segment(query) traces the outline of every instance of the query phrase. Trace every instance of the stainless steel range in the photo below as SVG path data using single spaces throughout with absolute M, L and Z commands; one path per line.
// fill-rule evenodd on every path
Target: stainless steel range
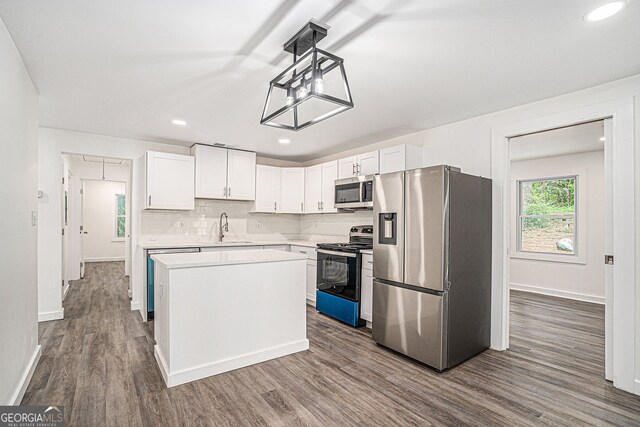
M 348 243 L 330 243 L 318 244 L 317 255 L 317 276 L 316 309 L 321 312 L 352 326 L 361 326 L 366 323 L 360 318 L 361 282 L 361 269 L 362 261 L 361 250 L 373 249 L 373 226 L 369 225 L 351 227 Z

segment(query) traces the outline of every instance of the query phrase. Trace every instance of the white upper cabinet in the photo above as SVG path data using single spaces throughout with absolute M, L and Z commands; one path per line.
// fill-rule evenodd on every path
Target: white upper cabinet
M 305 213 L 325 213 L 338 212 L 334 205 L 335 181 L 338 176 L 338 161 L 334 161 L 306 168 L 305 177 Z
M 379 151 L 380 163 L 380 173 L 388 173 L 409 170 L 421 167 L 422 165 L 422 148 L 418 146 L 403 144 L 396 146 L 382 149 Z
M 197 198 L 227 199 L 240 200 L 255 200 L 256 154 L 252 152 L 233 150 L 196 144 L 192 147 L 191 152 L 196 158 L 196 173 L 195 194 Z
M 305 171 L 305 213 L 319 213 L 321 209 L 323 177 L 322 172 L 322 165 L 317 165 L 315 166 L 307 167 Z
M 355 176 L 370 175 L 379 173 L 379 151 L 373 151 L 345 158 L 338 160 L 338 171 L 339 179 L 347 178 Z
M 191 154 L 195 157 L 195 198 L 201 198 L 222 199 L 226 198 L 227 176 L 227 150 L 223 148 L 219 148 L 201 145 L 194 145 L 191 150 Z
M 280 201 L 281 175 L 281 169 L 277 167 L 257 165 L 256 170 L 256 189 L 255 206 L 254 211 L 259 212 L 276 213 L 278 209 L 278 205 Z
M 356 155 L 351 157 L 343 158 L 338 160 L 339 174 L 339 179 L 347 178 L 352 177 L 357 175 L 356 171 L 357 161 Z
M 379 151 L 373 151 L 367 153 L 361 154 L 357 156 L 357 175 L 359 176 L 376 174 L 379 173 Z
M 338 212 L 335 206 L 335 182 L 338 178 L 338 161 L 333 161 L 322 164 L 322 181 L 321 190 L 322 194 L 321 203 L 321 212 L 324 213 Z
M 255 200 L 256 188 L 256 153 L 236 150 L 228 150 L 227 171 L 227 198 L 237 200 Z
M 305 168 L 281 168 L 281 180 L 280 201 L 280 205 L 276 212 L 289 213 L 304 213 L 305 183 Z
M 194 210 L 194 198 L 195 194 L 194 157 L 185 155 L 148 151 L 145 156 L 146 170 L 146 180 L 145 209 Z

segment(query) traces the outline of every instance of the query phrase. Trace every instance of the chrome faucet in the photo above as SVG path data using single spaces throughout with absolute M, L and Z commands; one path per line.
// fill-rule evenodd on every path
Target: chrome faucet
M 218 238 L 219 242 L 222 242 L 224 237 L 224 231 L 229 232 L 228 217 L 226 213 L 227 212 L 223 212 L 220 217 L 219 226 L 219 233 Z M 224 216 L 225 222 L 224 227 L 222 223 L 223 218 Z

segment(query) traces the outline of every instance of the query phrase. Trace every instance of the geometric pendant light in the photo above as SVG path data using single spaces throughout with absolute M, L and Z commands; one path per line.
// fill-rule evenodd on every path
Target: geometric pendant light
M 343 59 L 323 50 L 317 48 L 316 43 L 327 35 L 327 28 L 311 21 L 284 45 L 284 50 L 293 55 L 293 63 L 270 82 L 267 97 L 260 122 L 264 125 L 290 130 L 298 131 L 354 107 L 344 67 Z

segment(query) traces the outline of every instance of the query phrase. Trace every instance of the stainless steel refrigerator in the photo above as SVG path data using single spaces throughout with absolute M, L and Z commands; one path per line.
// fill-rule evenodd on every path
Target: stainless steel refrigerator
M 378 175 L 374 181 L 374 238 L 373 338 L 377 343 L 422 362 L 438 370 L 450 368 L 487 349 L 490 344 L 491 280 L 491 180 L 462 173 L 459 169 L 447 166 L 437 166 L 401 172 Z

